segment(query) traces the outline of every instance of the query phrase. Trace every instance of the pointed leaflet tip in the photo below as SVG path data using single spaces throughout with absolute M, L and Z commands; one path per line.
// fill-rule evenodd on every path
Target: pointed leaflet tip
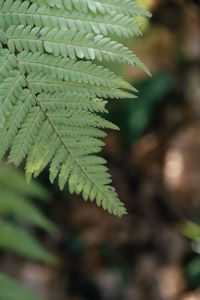
M 152 76 L 149 70 L 148 69 L 142 62 L 138 57 L 134 57 L 132 60 L 133 63 L 131 64 L 137 66 L 138 67 L 144 71 L 145 73 L 151 77 Z

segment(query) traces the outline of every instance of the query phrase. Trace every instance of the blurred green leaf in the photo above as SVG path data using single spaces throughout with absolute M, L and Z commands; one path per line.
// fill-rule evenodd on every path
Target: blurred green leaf
M 13 252 L 19 254 L 24 257 L 30 259 L 50 264 L 55 264 L 57 261 L 57 259 L 41 246 L 39 242 L 34 238 L 32 237 L 22 229 L 6 221 L 0 221 L 0 248 L 4 250 Z
M 171 73 L 162 71 L 156 74 L 151 78 L 139 83 L 135 86 L 140 92 L 137 100 L 130 100 L 126 102 L 124 112 L 122 116 L 123 119 L 121 124 L 124 131 L 125 145 L 130 146 L 138 140 L 141 136 L 145 130 L 152 120 L 154 116 L 157 104 L 165 99 L 166 95 L 172 91 L 174 84 L 174 79 Z
M 32 292 L 25 288 L 21 286 L 15 281 L 0 273 L 0 300 L 45 300 L 39 296 L 33 294 Z
M 181 229 L 182 233 L 189 238 L 193 240 L 199 238 L 200 238 L 200 226 L 197 224 L 193 222 L 189 221 L 185 221 Z
M 23 257 L 33 260 L 54 265 L 59 261 L 51 254 L 28 232 L 21 228 L 20 223 L 22 222 L 37 226 L 47 231 L 51 231 L 55 230 L 55 226 L 51 223 L 45 215 L 43 215 L 39 208 L 32 203 L 29 198 L 36 198 L 40 200 L 47 200 L 50 198 L 48 192 L 40 184 L 33 180 L 30 185 L 27 185 L 25 177 L 21 171 L 7 166 L 3 164 L 0 164 L 0 212 L 1 216 L 0 223 L 0 249 L 21 255 Z M 40 297 L 35 295 L 12 280 L 0 273 L 0 300 L 43 300 Z M 9 222 L 6 218 L 11 217 L 13 218 L 13 223 Z
M 13 216 L 17 219 L 39 227 L 47 231 L 51 232 L 56 229 L 52 222 L 49 221 L 48 218 L 43 215 L 37 207 L 26 198 L 23 198 L 23 197 L 16 194 L 12 191 L 5 190 L 0 187 L 0 213 L 1 213 L 5 216 Z
M 199 254 L 200 254 L 200 225 L 197 224 L 191 221 L 187 221 L 189 220 L 185 221 L 181 228 L 182 233 L 187 237 L 192 240 L 191 246 L 192 246 L 193 251 Z
M 188 263 L 185 269 L 185 274 L 188 284 L 190 288 L 195 288 L 199 286 L 200 284 L 200 256 L 199 256 L 195 258 Z
M 45 230 L 50 231 L 55 229 L 54 225 L 48 220 L 46 216 L 41 213 L 40 209 L 35 206 L 28 198 L 32 196 L 37 197 L 40 199 L 44 199 L 49 195 L 46 191 L 39 183 L 33 182 L 28 186 L 26 182 L 25 177 L 21 171 L 2 164 L 0 166 L 0 212 L 3 218 L 0 222 L 0 248 L 4 250 L 13 252 L 30 259 L 40 261 L 46 263 L 54 264 L 56 260 L 49 252 L 42 247 L 38 241 L 27 232 L 19 226 L 19 224 L 6 221 L 6 217 L 12 217 L 14 221 L 18 220 L 18 221 L 37 226 Z
M 13 168 L 13 167 L 2 164 L 0 164 L 0 183 L 1 187 L 8 190 L 12 189 L 13 191 L 22 195 L 36 198 L 40 200 L 48 200 L 50 197 L 50 195 L 46 189 L 44 188 L 34 180 L 33 179 L 29 185 L 28 185 L 25 178 L 24 174 L 21 170 Z
M 192 242 L 192 247 L 193 251 L 199 254 L 200 256 L 200 238 L 196 239 Z
M 84 245 L 80 237 L 80 235 L 73 231 L 70 231 L 67 236 L 65 242 L 65 250 L 69 253 L 80 258 L 83 254 L 85 249 L 84 250 Z

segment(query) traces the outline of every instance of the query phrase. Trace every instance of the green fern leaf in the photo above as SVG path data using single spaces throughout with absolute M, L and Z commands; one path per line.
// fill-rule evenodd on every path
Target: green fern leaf
M 44 299 L 38 296 L 33 294 L 32 292 L 25 288 L 20 285 L 20 284 L 4 275 L 5 274 L 0 273 L 0 299 L 5 300 L 44 300 Z
M 88 32 L 105 35 L 113 34 L 118 36 L 127 38 L 136 35 L 136 36 L 141 35 L 140 26 L 141 25 L 138 20 L 126 15 L 122 15 L 121 12 L 117 13 L 112 11 L 112 18 L 108 15 L 99 13 L 94 16 L 92 12 L 88 13 L 84 9 L 72 10 L 63 9 L 63 6 L 58 7 L 54 6 L 54 9 L 44 4 L 43 6 L 35 4 L 32 4 L 28 1 L 16 0 L 14 1 L 8 0 L 0 4 L 0 15 L 1 19 L 0 24 L 5 31 L 7 28 L 7 24 L 20 25 L 20 24 L 43 27 L 53 28 L 57 27 L 61 29 L 64 27 L 70 29 L 84 30 Z M 58 0 L 54 3 L 57 4 Z M 137 14 L 139 14 L 139 10 L 138 10 Z
M 68 57 L 72 59 L 78 58 L 92 60 L 96 59 L 101 61 L 124 63 L 132 65 L 140 66 L 144 71 L 148 73 L 148 71 L 139 59 L 125 46 L 101 35 L 97 35 L 74 29 L 69 30 L 65 29 L 60 30 L 57 28 L 51 29 L 47 27 L 42 28 L 22 25 L 11 25 L 7 30 L 5 34 L 8 40 L 8 48 L 13 54 L 16 50 L 19 52 L 26 50 L 35 52 L 35 51 L 51 53 L 56 56 Z
M 72 83 L 82 84 L 89 89 L 93 86 L 98 87 L 103 87 L 120 89 L 121 88 L 134 91 L 138 91 L 131 86 L 128 82 L 124 81 L 121 77 L 117 76 L 112 72 L 105 68 L 96 65 L 88 61 L 73 60 L 68 58 L 56 57 L 52 55 L 42 54 L 42 55 L 38 52 L 33 53 L 24 51 L 17 56 L 19 63 L 20 70 L 23 74 L 28 73 L 42 73 L 53 76 L 54 79 L 58 79 L 68 81 Z
M 33 0 L 3 0 L 0 4 L 0 41 L 2 45 L 0 49 L 0 153 L 1 158 L 9 151 L 8 161 L 18 165 L 26 158 L 26 174 L 28 181 L 34 176 L 38 176 L 45 167 L 49 166 L 51 183 L 57 178 L 59 186 L 62 190 L 67 182 L 70 193 L 82 194 L 85 200 L 96 201 L 97 205 L 118 216 L 122 216 L 126 211 L 115 190 L 110 184 L 112 180 L 103 160 L 96 155 L 102 148 L 104 144 L 100 139 L 106 135 L 102 129 L 118 129 L 118 127 L 100 117 L 98 113 L 107 112 L 105 107 L 106 103 L 105 98 L 135 98 L 136 89 L 111 70 L 104 67 L 106 63 L 123 63 L 139 67 L 148 74 L 150 73 L 137 56 L 125 46 L 117 41 L 118 37 L 128 38 L 132 36 L 141 34 L 138 16 L 150 16 L 150 14 L 131 0 Z
M 37 240 L 31 236 L 29 232 L 20 228 L 25 224 L 34 225 L 50 232 L 54 231 L 55 227 L 28 198 L 35 197 L 39 200 L 47 200 L 49 196 L 48 192 L 33 180 L 29 186 L 26 183 L 24 176 L 20 171 L 1 164 L 0 167 L 0 213 L 1 217 L 0 226 L 0 250 L 18 254 L 23 257 L 38 261 L 44 263 L 52 264 L 53 265 L 57 263 L 57 259 L 41 246 Z M 5 276 L 0 273 L 0 299 L 9 300 L 36 299 L 34 300 L 41 299 Z M 10 222 L 10 218 L 12 218 L 12 222 Z
M 7 217 L 12 217 L 13 222 L 19 221 L 27 224 L 34 225 L 50 232 L 54 231 L 55 227 L 40 211 L 29 199 L 29 198 L 34 196 L 41 200 L 46 200 L 49 195 L 40 185 L 33 181 L 28 187 L 25 181 L 24 175 L 22 175 L 20 171 L 1 164 L 0 167 L 0 213 L 3 218 L 0 223 L 0 248 L 4 250 L 15 252 L 26 257 L 48 263 L 53 263 L 55 259 L 52 255 L 47 252 L 34 238 L 30 236 L 16 224 L 5 221 Z
M 23 172 L 19 169 L 15 169 L 11 167 L 1 163 L 0 168 L 0 185 L 2 190 L 12 191 L 14 195 L 21 195 L 22 198 L 35 198 L 38 200 L 45 202 L 50 199 L 50 196 L 47 190 L 37 182 L 36 181 L 32 181 L 30 185 L 27 185 L 26 182 Z M 1 201 L 3 197 L 0 197 Z
M 17 219 L 39 227 L 50 232 L 54 230 L 54 227 L 52 223 L 43 215 L 41 213 L 37 207 L 32 203 L 31 203 L 25 198 L 23 198 L 20 194 L 20 196 L 10 191 L 0 188 L 0 213 L 6 216 L 13 216 Z
M 57 259 L 41 246 L 36 239 L 28 235 L 24 230 L 17 227 L 5 221 L 0 221 L 0 249 L 13 252 L 18 254 L 24 257 L 34 260 L 50 264 L 55 264 L 57 261 Z

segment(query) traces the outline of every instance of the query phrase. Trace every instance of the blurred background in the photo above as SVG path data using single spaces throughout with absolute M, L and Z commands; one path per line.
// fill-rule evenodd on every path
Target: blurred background
M 81 197 L 71 196 L 66 190 L 61 193 L 57 186 L 49 185 L 47 172 L 40 176 L 39 181 L 49 193 L 50 203 L 38 203 L 40 210 L 57 226 L 57 231 L 51 234 L 47 233 L 40 229 L 27 228 L 49 251 L 61 259 L 57 267 L 25 259 L 6 251 L 0 251 L 0 270 L 21 282 L 33 291 L 49 300 L 200 300 L 200 294 L 200 4 L 199 0 L 145 0 L 141 1 L 153 14 L 153 18 L 144 21 L 144 37 L 129 41 L 129 46 L 141 59 L 152 73 L 151 79 L 138 69 L 129 67 L 123 69 L 124 77 L 139 90 L 138 100 L 114 101 L 109 103 L 110 113 L 108 117 L 122 129 L 119 133 L 111 131 L 105 140 L 106 144 L 103 155 L 109 162 L 109 169 L 113 176 L 113 182 L 128 210 L 128 215 L 120 219 L 109 215 L 92 203 L 84 203 Z

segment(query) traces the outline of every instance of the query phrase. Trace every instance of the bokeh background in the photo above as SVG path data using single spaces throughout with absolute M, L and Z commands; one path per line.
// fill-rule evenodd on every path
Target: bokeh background
M 149 78 L 137 68 L 125 67 L 122 71 L 127 79 L 139 89 L 138 100 L 114 101 L 109 103 L 110 115 L 107 117 L 121 127 L 121 132 L 109 132 L 103 154 L 109 162 L 109 167 L 113 177 L 113 182 L 128 210 L 128 215 L 120 219 L 109 215 L 92 203 L 86 203 L 79 197 L 69 195 L 66 189 L 62 194 L 56 185 L 52 187 L 48 182 L 48 172 L 42 174 L 39 179 L 51 195 L 51 203 L 40 205 L 42 210 L 53 222 L 57 227 L 57 233 L 50 234 L 28 227 L 49 250 L 60 258 L 60 264 L 56 267 L 30 261 L 4 251 L 0 251 L 0 269 L 42 296 L 50 300 L 200 300 L 200 126 L 200 0 L 142 0 L 143 5 L 152 11 L 153 17 L 149 20 L 144 20 L 144 36 L 130 41 L 129 45 L 147 66 L 153 75 Z

